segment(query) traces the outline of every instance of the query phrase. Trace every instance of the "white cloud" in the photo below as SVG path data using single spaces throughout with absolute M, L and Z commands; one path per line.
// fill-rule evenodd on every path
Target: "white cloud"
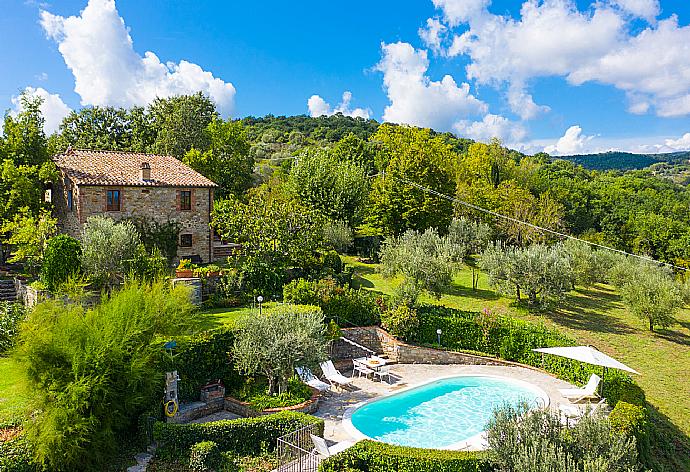
M 439 53 L 442 49 L 442 44 L 447 27 L 441 23 L 437 18 L 429 18 L 426 22 L 426 27 L 418 29 L 418 33 L 424 44 L 435 52 Z
M 690 133 L 686 133 L 681 137 L 677 139 L 666 139 L 664 143 L 664 147 L 670 150 L 675 151 L 681 151 L 690 150 Z
M 345 91 L 342 96 L 342 101 L 333 110 L 330 104 L 325 101 L 320 95 L 312 95 L 307 101 L 310 116 L 315 117 L 340 113 L 346 116 L 356 117 L 360 117 L 368 120 L 372 112 L 368 109 L 360 108 L 350 109 L 350 104 L 352 97 L 351 92 Z
M 660 5 L 658 0 L 612 0 L 612 4 L 620 8 L 625 12 L 635 17 L 642 18 L 650 22 L 653 22 L 660 12 Z
M 384 111 L 383 117 L 385 121 L 433 128 L 439 130 L 451 130 L 454 124 L 471 116 L 487 114 L 488 109 L 486 104 L 471 94 L 469 84 L 465 83 L 458 85 L 451 75 L 446 75 L 439 81 L 433 81 L 426 75 L 429 64 L 426 50 L 417 50 L 408 43 L 399 42 L 391 44 L 382 44 L 382 59 L 375 68 L 383 73 L 383 83 L 390 102 Z
M 572 85 L 595 82 L 613 86 L 625 92 L 629 99 L 629 112 L 639 114 L 654 112 L 660 116 L 684 116 L 690 114 L 690 36 L 690 26 L 680 26 L 676 15 L 656 22 L 661 10 L 658 0 L 600 0 L 584 11 L 580 11 L 573 0 L 524 0 L 518 18 L 493 14 L 473 1 L 465 5 L 470 10 L 462 10 L 462 0 L 434 0 L 434 4 L 442 10 L 449 23 L 469 23 L 455 31 L 449 48 L 445 51 L 448 56 L 466 56 L 470 60 L 466 68 L 468 79 L 501 88 L 507 84 L 507 98 L 512 110 L 524 119 L 530 119 L 545 110 L 534 103 L 525 84 L 537 77 L 563 77 Z M 643 18 L 650 23 L 640 31 L 633 27 L 634 18 Z
M 524 120 L 530 120 L 536 118 L 538 115 L 549 112 L 551 107 L 539 105 L 535 103 L 531 94 L 529 94 L 521 84 L 515 83 L 510 86 L 507 96 L 508 102 L 512 110 Z
M 447 22 L 452 26 L 457 26 L 458 24 L 465 23 L 483 13 L 492 0 L 432 0 L 435 7 L 440 9 L 444 12 L 444 16 Z
M 222 114 L 229 115 L 232 111 L 235 94 L 234 86 L 214 76 L 197 65 L 186 61 L 162 63 L 154 53 L 149 51 L 142 57 L 133 48 L 133 43 L 123 19 L 119 16 L 114 0 L 90 0 L 79 16 L 62 17 L 41 10 L 41 24 L 48 37 L 56 41 L 60 52 L 75 78 L 75 90 L 80 96 L 82 105 L 104 105 L 121 106 L 144 105 L 156 98 L 201 91 L 209 95 L 215 101 Z
M 56 132 L 62 120 L 72 111 L 62 100 L 58 94 L 51 94 L 43 88 L 26 87 L 24 93 L 32 97 L 39 96 L 43 101 L 40 107 L 41 112 L 45 120 L 44 127 L 46 134 L 50 134 Z M 16 115 L 22 111 L 21 96 L 14 96 L 11 100 L 13 107 L 11 114 Z
M 502 116 L 492 114 L 488 114 L 480 121 L 471 122 L 469 121 L 462 121 L 455 124 L 455 131 L 461 136 L 465 136 L 481 142 L 488 142 L 494 137 L 499 138 L 503 142 L 510 147 L 521 147 L 520 142 L 526 137 L 527 133 L 523 125 L 513 122 Z
M 554 155 L 570 155 L 583 153 L 592 151 L 587 150 L 586 146 L 595 136 L 587 136 L 582 134 L 582 127 L 575 125 L 570 127 L 560 139 L 553 145 L 547 146 L 544 148 L 544 152 Z

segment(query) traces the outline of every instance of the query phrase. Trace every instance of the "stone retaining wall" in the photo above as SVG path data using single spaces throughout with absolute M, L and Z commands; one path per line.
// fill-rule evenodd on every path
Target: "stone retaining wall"
M 491 357 L 470 354 L 407 344 L 396 339 L 386 331 L 376 326 L 358 327 L 341 329 L 342 336 L 387 357 L 392 361 L 403 364 L 436 364 L 440 365 L 449 364 L 482 365 L 516 365 L 515 363 Z M 335 340 L 331 347 L 331 354 L 334 359 L 349 359 L 366 355 L 365 351 L 341 340 Z

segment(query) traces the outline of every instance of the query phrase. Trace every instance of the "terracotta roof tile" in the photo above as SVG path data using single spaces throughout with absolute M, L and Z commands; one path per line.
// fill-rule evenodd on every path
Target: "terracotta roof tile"
M 174 187 L 216 187 L 216 184 L 177 159 L 172 156 L 168 156 L 139 153 L 112 151 L 84 150 L 70 150 L 54 158 L 56 165 L 63 171 L 78 185 L 117 186 Z M 142 180 L 141 169 L 142 163 L 148 163 L 151 168 L 151 180 Z

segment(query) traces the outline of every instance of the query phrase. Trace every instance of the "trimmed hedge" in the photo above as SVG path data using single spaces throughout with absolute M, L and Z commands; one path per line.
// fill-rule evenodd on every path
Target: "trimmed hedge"
M 603 368 L 560 357 L 532 352 L 533 348 L 577 345 L 576 340 L 542 324 L 536 324 L 514 318 L 460 310 L 434 305 L 423 305 L 418 308 L 420 326 L 413 341 L 422 344 L 435 344 L 437 340 L 436 329 L 442 329 L 442 345 L 449 350 L 480 352 L 504 359 L 545 369 L 563 379 L 574 383 L 585 384 L 593 373 L 601 375 Z M 604 395 L 613 406 L 621 396 L 631 395 L 635 396 L 644 395 L 627 374 L 611 369 L 606 376 L 604 386 Z
M 216 443 L 212 441 L 205 441 L 194 444 L 190 449 L 189 469 L 193 472 L 212 472 L 219 468 L 223 460 L 220 449 Z
M 483 453 L 467 451 L 453 451 L 425 449 L 396 446 L 369 440 L 364 440 L 344 451 L 327 459 L 320 464 L 319 472 L 340 472 L 351 471 L 374 472 L 491 472 L 493 469 Z
M 154 425 L 154 439 L 161 444 L 161 451 L 175 456 L 186 455 L 194 444 L 204 441 L 214 441 L 222 451 L 230 451 L 242 455 L 256 455 L 266 450 L 270 451 L 275 448 L 278 437 L 306 426 L 314 424 L 318 425 L 319 434 L 323 433 L 323 420 L 310 415 L 293 412 L 285 411 L 271 415 L 233 420 L 224 420 L 201 424 L 172 424 L 159 422 Z

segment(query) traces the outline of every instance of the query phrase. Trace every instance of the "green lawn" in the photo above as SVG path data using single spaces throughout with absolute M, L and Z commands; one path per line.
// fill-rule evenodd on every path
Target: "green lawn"
M 644 389 L 649 402 L 663 415 L 667 416 L 686 436 L 690 434 L 690 394 L 688 389 L 690 376 L 690 310 L 683 310 L 678 318 L 678 323 L 669 329 L 651 333 L 646 328 L 646 324 L 626 310 L 619 296 L 612 287 L 601 285 L 588 289 L 579 289 L 570 293 L 563 302 L 541 313 L 531 313 L 524 308 L 514 306 L 513 300 L 498 296 L 489 287 L 486 275 L 481 273 L 477 291 L 472 291 L 471 270 L 466 269 L 456 276 L 450 293 L 437 300 L 425 297 L 423 301 L 471 311 L 477 311 L 487 308 L 513 316 L 534 321 L 542 321 L 571 335 L 583 344 L 590 344 L 627 364 L 642 374 L 634 378 Z M 399 280 L 385 280 L 376 270 L 376 266 L 361 263 L 352 258 L 346 258 L 346 262 L 356 268 L 355 283 L 360 287 L 391 294 Z
M 225 326 L 233 326 L 244 317 L 254 313 L 258 314 L 259 310 L 258 306 L 253 307 L 217 308 L 205 309 L 195 315 L 194 330 L 199 331 L 209 330 Z M 275 302 L 268 302 L 263 304 L 262 309 L 269 310 L 273 308 L 276 304 Z
M 18 365 L 11 359 L 6 357 L 0 357 L 0 424 L 22 415 L 27 399 L 22 387 L 23 386 L 21 372 Z

